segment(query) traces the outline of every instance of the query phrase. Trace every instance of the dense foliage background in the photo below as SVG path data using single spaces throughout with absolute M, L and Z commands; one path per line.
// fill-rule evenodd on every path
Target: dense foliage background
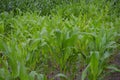
M 49 14 L 51 10 L 52 9 L 56 7 L 57 5 L 68 4 L 79 2 L 79 0 L 21 0 L 23 1 L 19 0 L 1 0 L 0 5 L 1 3 L 0 8 L 1 6 L 0 12 L 5 11 L 12 11 L 20 9 L 20 10 L 24 12 L 29 11 L 35 11 L 36 13 L 36 11 L 42 14 L 43 15 Z
M 100 9 L 106 7 L 104 6 L 109 5 L 108 7 L 111 14 L 115 13 L 114 12 L 118 13 L 118 16 L 120 11 L 119 5 L 120 7 L 120 0 L 99 0 L 101 1 L 97 0 L 83 0 L 85 1 L 79 0 L 1 0 L 0 3 L 0 12 L 7 11 L 7 12 L 21 10 L 19 11 L 26 12 L 30 11 L 37 12 L 41 13 L 41 15 L 45 15 L 50 14 L 51 10 L 52 9 L 56 7 L 57 6 L 61 7 L 65 7 L 66 4 L 71 4 L 69 5 L 77 3 L 82 5 L 86 6 L 92 3 L 94 3 L 101 6 L 99 6 Z M 57 9 L 56 10 L 57 12 Z
M 120 56 L 120 0 L 0 0 L 0 80 L 109 80 L 112 73 L 118 74 L 119 80 L 120 68 L 120 60 L 119 62 Z M 112 74 L 112 76 L 113 80 L 117 80 L 115 77 L 114 79 Z

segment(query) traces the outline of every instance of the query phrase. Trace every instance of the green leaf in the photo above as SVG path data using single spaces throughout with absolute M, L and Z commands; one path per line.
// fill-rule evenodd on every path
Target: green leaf
M 120 72 L 120 68 L 119 70 L 116 66 L 112 65 L 110 65 L 106 68 L 113 70 L 117 72 Z
M 85 80 L 87 76 L 88 68 L 89 70 L 90 65 L 87 65 L 87 66 L 82 73 L 82 78 L 81 76 L 82 80 Z
M 61 73 L 58 74 L 54 76 L 56 77 L 53 78 L 59 77 L 63 78 L 67 80 L 68 79 L 66 75 Z

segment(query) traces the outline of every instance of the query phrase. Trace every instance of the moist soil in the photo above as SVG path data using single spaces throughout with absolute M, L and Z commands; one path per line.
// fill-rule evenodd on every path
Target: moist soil
M 109 73 L 111 74 L 106 77 L 105 76 L 105 80 L 120 80 L 120 72 L 111 72 L 113 73 Z M 111 60 L 111 64 L 115 65 L 119 68 L 117 69 L 120 69 L 120 53 L 119 53 L 114 56 L 112 62 Z

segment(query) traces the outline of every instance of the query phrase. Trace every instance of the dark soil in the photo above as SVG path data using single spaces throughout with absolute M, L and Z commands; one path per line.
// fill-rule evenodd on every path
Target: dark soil
M 111 74 L 104 79 L 106 80 L 120 80 L 120 72 L 111 72 L 113 73 L 109 73 Z M 118 55 L 117 53 L 114 57 L 113 55 L 113 61 L 112 59 L 111 64 L 116 65 L 120 70 L 120 52 Z
M 119 72 L 116 72 L 112 73 L 107 77 L 106 78 L 105 80 L 120 80 L 120 73 Z
M 108 74 L 110 71 L 110 74 L 106 76 L 103 80 L 120 80 L 120 72 L 111 72 L 111 70 L 107 70 Z M 110 66 L 112 64 L 117 66 L 119 70 L 120 68 L 120 53 L 118 54 L 113 55 L 111 61 L 110 62 Z M 55 71 L 54 71 L 47 75 L 48 80 L 52 79 L 57 73 L 60 73 L 58 72 L 59 70 Z M 83 67 L 83 70 L 80 70 L 76 76 L 75 76 L 74 80 L 81 80 L 82 71 L 85 69 Z M 54 78 L 54 80 L 64 80 L 59 78 L 60 77 L 55 77 L 57 78 Z M 86 80 L 88 80 L 87 78 Z

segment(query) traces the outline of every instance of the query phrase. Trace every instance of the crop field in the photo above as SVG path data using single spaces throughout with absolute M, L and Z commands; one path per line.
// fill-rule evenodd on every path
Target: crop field
M 120 0 L 62 0 L 23 0 L 23 2 L 19 0 L 1 0 L 0 3 L 0 61 L 0 80 L 120 80 Z

